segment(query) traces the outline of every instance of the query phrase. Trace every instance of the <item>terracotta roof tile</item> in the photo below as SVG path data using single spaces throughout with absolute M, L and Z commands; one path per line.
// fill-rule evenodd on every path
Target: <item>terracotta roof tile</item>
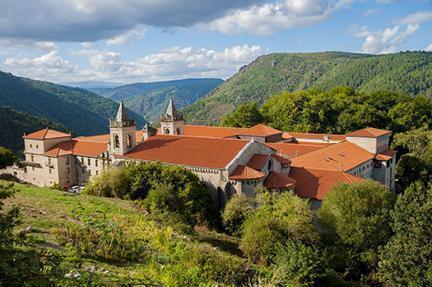
M 393 157 L 397 152 L 398 151 L 392 150 L 386 150 L 386 151 L 379 153 L 375 155 L 375 159 L 382 161 L 386 161 L 392 159 Z
M 270 154 L 262 155 L 264 154 L 254 154 L 246 165 L 256 170 L 261 170 L 267 160 L 270 156 Z
M 382 136 L 391 133 L 390 131 L 378 129 L 370 127 L 369 127 L 359 130 L 346 134 L 347 137 L 365 137 L 374 138 Z
M 224 138 L 229 137 L 235 137 L 240 135 L 249 136 L 260 136 L 264 137 L 282 133 L 282 132 L 276 129 L 267 126 L 262 124 L 258 124 L 250 128 L 238 128 L 226 127 L 204 126 L 188 125 L 184 125 L 184 135 L 190 136 L 207 137 L 220 137 Z
M 276 150 L 278 154 L 288 158 L 293 158 L 301 155 L 307 153 L 321 149 L 328 146 L 328 144 L 306 144 L 286 143 L 265 143 L 267 146 Z
M 343 141 L 346 139 L 346 135 L 334 134 L 312 133 L 310 133 L 290 132 L 289 132 L 284 136 L 286 137 L 290 136 L 301 142 L 302 139 L 309 140 L 323 140 L 326 135 L 330 141 Z
M 307 168 L 331 170 L 342 171 L 347 171 L 365 162 L 374 158 L 374 154 L 370 153 L 364 149 L 350 142 L 340 142 L 342 143 L 333 144 L 321 149 L 292 158 L 292 167 L 303 167 Z
M 279 173 L 274 172 L 270 172 L 270 173 L 265 180 L 264 185 L 266 188 L 273 189 L 280 189 L 294 187 L 296 184 L 296 180 L 294 179 Z
M 164 163 L 198 167 L 223 168 L 229 164 L 245 145 L 250 141 L 234 139 L 211 138 L 182 136 L 157 135 L 149 138 L 146 142 L 138 144 L 136 148 L 122 157 L 131 159 L 149 161 L 158 161 Z
M 22 137 L 25 139 L 33 139 L 37 140 L 50 139 L 58 138 L 69 137 L 72 135 L 68 134 L 54 130 L 52 130 L 47 128 L 29 134 Z
M 258 124 L 248 129 L 244 129 L 244 130 L 242 133 L 242 135 L 261 136 L 269 136 L 273 135 L 280 134 L 283 132 L 281 131 L 262 124 Z
M 77 140 L 73 140 L 61 143 L 60 143 L 51 149 L 44 153 L 47 156 L 55 157 L 59 156 L 70 155 L 70 154 L 83 156 L 90 157 L 99 157 L 101 153 L 106 152 L 108 148 L 107 144 L 103 142 L 93 142 Z
M 229 179 L 232 180 L 255 180 L 263 178 L 265 174 L 248 166 L 240 165 L 238 165 L 234 171 L 229 175 Z
M 365 180 L 363 178 L 357 177 L 344 172 L 338 171 L 304 168 L 292 167 L 289 176 L 296 180 L 295 191 L 296 194 L 302 197 L 315 199 L 319 200 L 323 200 L 326 194 L 331 190 L 333 186 L 340 182 L 345 183 L 352 183 L 361 181 Z

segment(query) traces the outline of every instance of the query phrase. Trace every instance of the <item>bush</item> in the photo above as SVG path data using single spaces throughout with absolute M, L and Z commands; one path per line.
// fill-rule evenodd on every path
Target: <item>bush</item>
M 313 214 L 309 206 L 308 201 L 302 199 L 289 192 L 285 193 L 270 195 L 263 205 L 256 210 L 243 224 L 243 234 L 240 247 L 244 254 L 251 260 L 265 264 L 272 261 L 277 252 L 277 246 L 285 243 L 288 239 L 295 240 L 308 244 L 314 244 L 318 239 L 318 235 L 313 224 Z
M 379 247 L 386 243 L 391 234 L 389 211 L 393 208 L 394 200 L 394 194 L 390 193 L 386 187 L 374 181 L 370 180 L 352 184 L 340 184 L 335 186 L 326 196 L 318 213 L 319 222 L 321 223 L 328 240 L 329 248 L 329 257 L 339 258 L 337 261 L 332 263 L 334 267 L 338 269 L 342 272 L 348 271 L 348 278 L 360 279 L 361 274 L 367 274 L 375 268 L 378 260 L 377 255 Z
M 108 197 L 116 197 L 124 199 L 130 197 L 130 179 L 124 169 L 113 168 L 103 171 L 100 176 L 93 177 L 90 183 L 85 186 L 84 193 L 92 195 Z
M 274 263 L 271 267 L 272 272 L 271 281 L 272 285 L 277 286 L 301 286 L 308 287 L 317 286 L 318 281 L 324 276 L 324 260 L 316 247 L 306 245 L 300 242 L 289 240 L 284 244 L 280 246 L 274 260 Z
M 241 227 L 244 222 L 253 212 L 256 207 L 256 203 L 254 198 L 248 197 L 243 194 L 238 195 L 236 194 L 229 200 L 224 209 L 222 217 L 225 228 L 228 233 L 236 236 L 240 236 L 242 232 Z

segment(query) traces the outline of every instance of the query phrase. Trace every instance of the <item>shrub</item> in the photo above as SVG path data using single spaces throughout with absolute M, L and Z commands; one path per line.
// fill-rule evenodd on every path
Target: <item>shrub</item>
M 223 223 L 227 232 L 232 235 L 239 236 L 241 235 L 241 229 L 242 225 L 247 218 L 252 214 L 254 209 L 255 209 L 256 205 L 254 198 L 248 197 L 243 194 L 238 195 L 236 194 L 229 200 L 224 209 L 222 217 L 223 219 Z
M 124 169 L 113 168 L 103 171 L 100 176 L 93 177 L 91 182 L 86 185 L 84 192 L 88 194 L 107 197 L 130 198 L 130 179 Z
M 287 239 L 298 240 L 298 241 L 311 244 L 317 241 L 318 235 L 313 224 L 313 215 L 307 201 L 300 198 L 288 192 L 280 194 L 276 194 L 269 196 L 262 206 L 257 209 L 243 224 L 243 234 L 240 247 L 244 254 L 251 260 L 263 263 L 267 263 L 271 262 L 277 251 L 277 246 L 285 243 Z
M 334 246 L 329 249 L 330 253 L 343 262 L 334 262 L 334 267 L 339 269 L 344 272 L 348 269 L 348 277 L 358 279 L 361 273 L 367 274 L 373 270 L 376 265 L 378 248 L 386 242 L 391 235 L 389 211 L 392 209 L 394 201 L 394 194 L 390 193 L 386 187 L 374 181 L 370 180 L 352 184 L 340 184 L 334 187 L 326 196 L 322 203 L 322 207 L 318 212 L 319 221 L 324 229 L 329 240 L 329 244 Z

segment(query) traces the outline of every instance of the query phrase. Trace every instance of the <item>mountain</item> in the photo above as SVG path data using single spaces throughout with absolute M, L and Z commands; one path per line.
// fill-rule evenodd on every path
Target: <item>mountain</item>
M 75 87 L 85 89 L 98 89 L 115 88 L 123 85 L 125 84 L 113 82 L 97 81 L 81 81 L 79 82 L 75 82 L 59 83 L 62 85 L 73 87 Z
M 322 53 L 303 53 L 295 54 L 285 53 L 271 54 L 259 57 L 251 63 L 243 67 L 233 76 L 206 96 L 184 109 L 184 113 L 188 122 L 203 123 L 217 123 L 223 114 L 231 112 L 239 104 L 252 101 L 256 101 L 261 104 L 272 95 L 287 91 L 301 90 L 313 87 L 328 89 L 338 86 L 350 86 L 362 91 L 388 90 L 402 92 L 413 95 L 424 93 L 432 93 L 432 52 L 405 52 L 396 54 L 380 55 L 373 55 L 337 52 L 324 52 Z
M 142 115 L 149 121 L 157 121 L 167 105 L 169 98 L 173 98 L 176 105 L 179 108 L 189 105 L 193 103 L 200 98 L 206 95 L 218 86 L 223 83 L 222 79 L 203 78 L 201 79 L 188 79 L 168 81 L 130 84 L 115 88 L 97 89 L 90 89 L 90 90 L 110 99 L 117 101 L 123 100 L 126 106 L 132 110 Z
M 77 135 L 88 135 L 108 132 L 108 119 L 114 117 L 118 107 L 118 103 L 91 92 L 77 88 L 73 88 L 40 81 L 17 77 L 11 74 L 0 72 L 0 106 L 9 108 L 8 110 L 9 116 L 2 115 L 3 119 L 2 125 L 4 129 L 9 130 L 14 130 L 17 126 L 22 127 L 19 131 L 20 135 L 16 142 L 0 141 L 0 145 L 4 145 L 15 149 L 20 144 L 21 140 L 22 132 L 30 132 L 38 129 L 42 127 L 49 127 L 66 129 Z M 142 126 L 144 122 L 143 118 L 130 110 L 130 116 L 136 119 L 138 126 Z

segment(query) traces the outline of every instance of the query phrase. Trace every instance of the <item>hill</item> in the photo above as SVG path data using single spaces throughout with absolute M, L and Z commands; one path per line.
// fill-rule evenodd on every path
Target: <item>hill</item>
M 205 230 L 189 233 L 183 233 L 164 222 L 155 221 L 136 204 L 131 201 L 87 195 L 80 195 L 20 184 L 14 184 L 18 192 L 5 202 L 5 211 L 16 205 L 20 208 L 22 224 L 16 230 L 28 230 L 25 241 L 29 249 L 41 251 L 45 254 L 53 253 L 61 258 L 60 272 L 67 274 L 56 279 L 54 286 L 200 286 L 205 283 L 210 286 L 237 286 L 236 282 L 247 277 L 249 265 L 245 260 L 237 255 L 238 239 L 223 234 Z M 0 185 L 8 182 L 0 181 Z
M 74 82 L 58 83 L 61 85 L 80 88 L 85 89 L 91 90 L 92 89 L 98 89 L 115 88 L 123 85 L 125 84 L 115 82 L 95 81 L 82 81 L 78 82 Z
M 132 110 L 142 115 L 150 121 L 157 121 L 167 105 L 169 98 L 172 98 L 179 109 L 180 108 L 189 105 L 207 94 L 218 86 L 224 82 L 220 79 L 205 78 L 203 79 L 188 79 L 168 81 L 144 83 L 136 83 L 114 88 L 96 88 L 90 90 L 110 99 L 117 101 L 123 100 L 126 106 Z
M 423 93 L 432 93 L 432 52 L 408 52 L 385 55 L 373 55 L 337 52 L 325 52 L 321 53 L 307 53 L 291 54 L 287 53 L 271 54 L 259 57 L 251 63 L 243 67 L 233 76 L 205 97 L 183 110 L 188 121 L 199 123 L 217 123 L 223 114 L 231 112 L 239 104 L 246 102 L 255 101 L 261 104 L 272 95 L 287 91 L 303 90 L 312 87 L 328 89 L 338 86 L 348 86 L 353 87 L 360 91 L 390 90 L 415 95 Z
M 43 123 L 44 127 L 49 126 L 54 128 L 59 127 L 63 127 L 69 130 L 74 134 L 79 135 L 88 135 L 108 132 L 108 119 L 114 117 L 118 107 L 118 103 L 91 92 L 82 89 L 63 86 L 47 82 L 37 81 L 29 79 L 17 77 L 11 74 L 0 72 L 0 105 L 9 108 L 8 112 L 11 114 L 11 118 L 6 117 L 1 124 L 11 130 L 16 126 L 21 127 L 20 132 L 29 132 L 39 129 Z M 20 145 L 21 138 L 20 137 L 14 142 L 5 142 L 1 141 L 0 145 L 5 145 L 14 148 Z M 139 126 L 143 125 L 144 121 L 142 117 L 135 113 L 131 112 L 131 117 L 135 118 Z M 24 118 L 23 113 L 27 114 Z

